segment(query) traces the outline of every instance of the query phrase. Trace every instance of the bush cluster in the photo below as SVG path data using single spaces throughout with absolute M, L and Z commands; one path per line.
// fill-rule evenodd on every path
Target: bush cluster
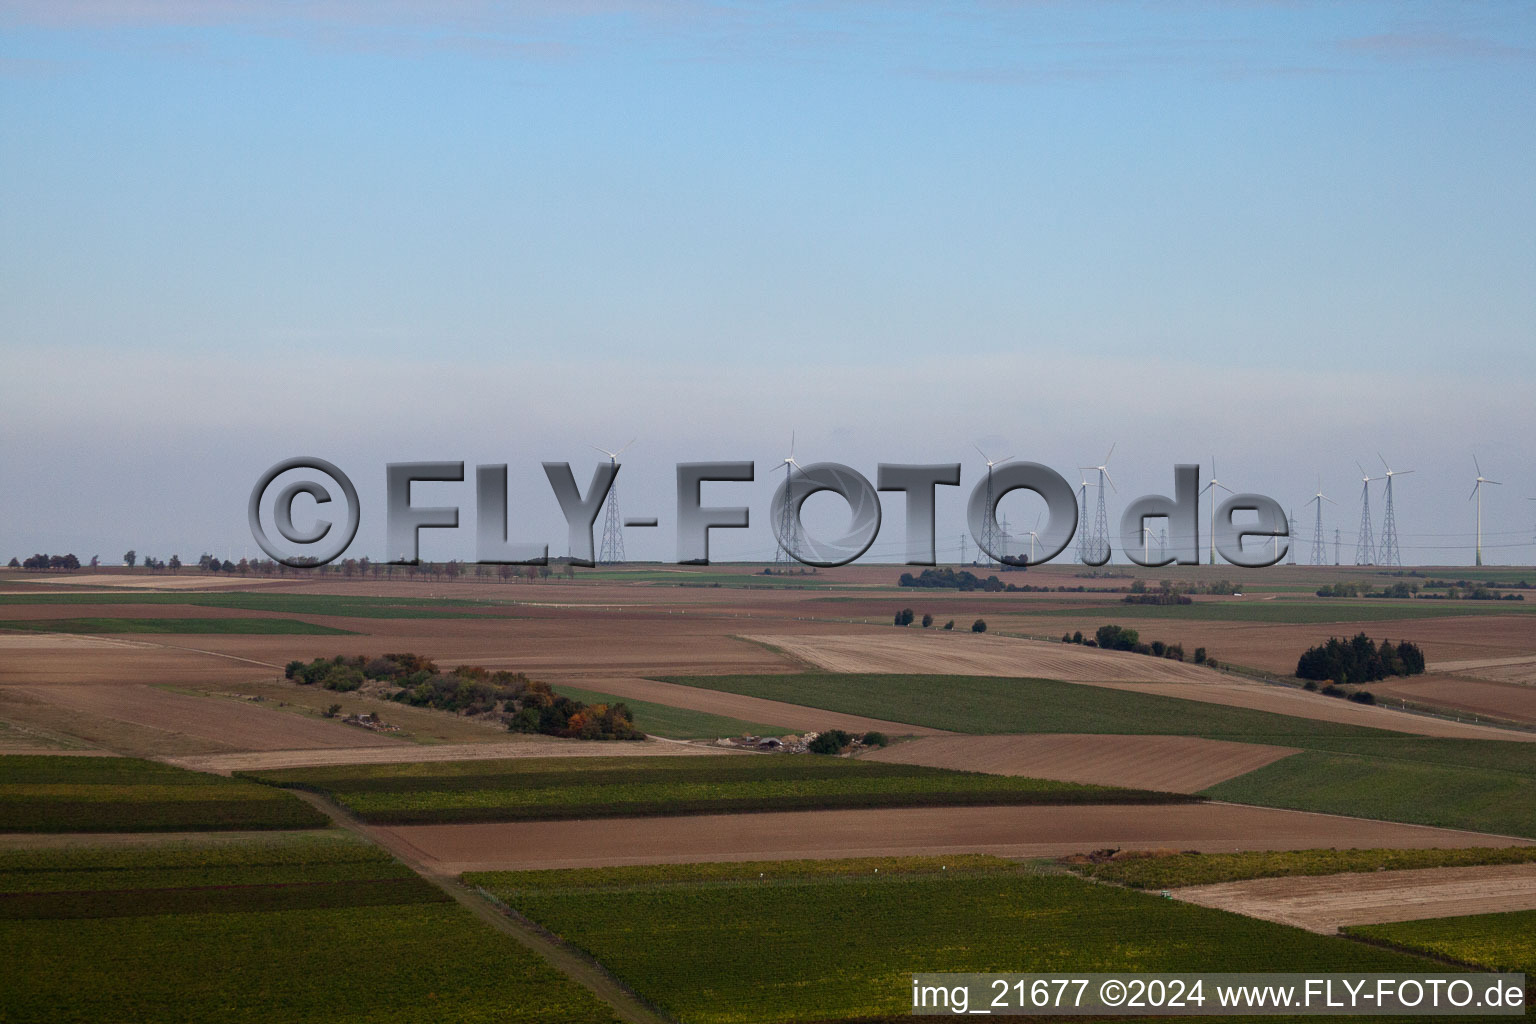
M 1417 645 L 1405 640 L 1396 645 L 1386 639 L 1379 646 L 1362 631 L 1346 642 L 1332 636 L 1326 643 L 1308 649 L 1299 659 L 1295 676 L 1307 680 L 1326 680 L 1334 683 L 1345 684 L 1375 681 L 1391 676 L 1406 676 L 1424 673 L 1425 666 L 1423 653 Z
M 1185 651 L 1180 643 L 1169 644 L 1159 640 L 1146 643 L 1140 641 L 1138 630 L 1111 624 L 1099 627 L 1093 638 L 1085 638 L 1081 630 L 1062 635 L 1061 642 L 1113 650 L 1120 650 L 1180 661 L 1185 661 Z M 1197 650 L 1197 663 L 1205 663 L 1204 647 Z

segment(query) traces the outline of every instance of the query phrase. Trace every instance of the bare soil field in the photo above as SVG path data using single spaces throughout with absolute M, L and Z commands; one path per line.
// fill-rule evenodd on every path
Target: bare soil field
M 852 732 L 882 731 L 899 735 L 948 735 L 943 730 L 824 710 L 789 703 L 678 684 L 638 678 L 597 678 L 581 676 L 583 687 L 635 700 L 646 701 L 755 722 L 776 724 L 802 732 L 837 728 Z
M 1329 934 L 1342 926 L 1536 909 L 1536 863 L 1341 874 L 1317 877 L 1270 878 L 1183 888 L 1171 891 L 1176 899 Z
M 189 769 L 227 775 L 235 771 L 279 769 L 310 766 L 484 760 L 530 757 L 569 757 L 731 755 L 752 756 L 750 752 L 711 746 L 658 739 L 635 742 L 610 742 L 569 740 L 532 735 L 505 742 L 477 744 L 447 744 L 427 746 L 396 744 L 368 747 L 282 750 L 163 758 L 168 762 Z
M 409 749 L 410 745 L 366 730 L 234 700 L 187 695 L 144 685 L 104 687 L 63 686 L 15 688 L 16 696 L 35 700 L 73 714 L 104 718 L 165 734 L 168 741 L 178 737 L 217 744 L 216 750 L 277 750 L 398 745 Z
M 0 661 L 0 691 L 12 685 L 53 685 L 66 684 L 99 685 L 159 683 L 172 684 L 197 684 L 215 680 L 230 682 L 272 677 L 274 666 L 246 663 L 200 649 L 207 637 L 187 637 L 185 647 L 168 643 L 119 640 L 85 636 L 70 639 L 84 642 L 54 641 L 59 634 L 40 634 L 33 638 L 44 643 L 30 647 L 19 645 L 7 647 Z
M 1274 712 L 1302 718 L 1343 723 L 1433 737 L 1505 740 L 1519 742 L 1536 742 L 1536 732 L 1521 731 L 1415 714 L 1382 705 L 1371 706 L 1309 692 L 1300 688 L 1245 681 L 1237 677 L 1226 676 L 1204 684 L 1097 683 L 1093 685 Z
M 1197 849 L 1208 852 L 1320 848 L 1438 848 L 1526 845 L 1506 837 L 1309 813 L 1220 803 L 1161 806 L 989 807 L 878 809 L 458 825 L 369 827 L 386 845 L 403 844 L 414 856 L 440 872 L 754 860 L 985 853 L 1008 857 L 1055 857 L 1106 847 L 1125 849 Z
M 120 588 L 168 591 L 224 590 L 234 588 L 264 588 L 276 582 L 243 576 L 220 576 L 198 573 L 182 575 L 117 574 L 105 573 L 10 575 L 3 580 L 9 592 L 21 592 L 21 588 L 13 588 L 11 584 L 54 586 L 67 587 L 73 589 Z
M 921 738 L 869 752 L 861 759 L 1006 775 L 1012 775 L 1170 792 L 1191 793 L 1256 769 L 1297 752 L 1292 748 L 1175 736 L 1047 735 L 944 736 Z
M 973 634 L 969 632 L 892 630 L 838 635 L 749 635 L 745 638 L 769 644 L 806 663 L 832 672 L 979 675 L 1050 678 L 1071 681 L 1161 681 L 1202 682 L 1214 677 L 1212 671 L 1181 662 L 1133 654 L 1015 638 Z
M 1441 708 L 1465 711 L 1469 717 L 1489 717 L 1536 726 L 1536 686 L 1434 674 L 1384 680 L 1369 685 L 1370 690 L 1382 700 L 1400 699 Z
M 1516 656 L 1499 658 L 1433 662 L 1426 666 L 1427 673 L 1450 674 L 1498 682 L 1505 682 L 1536 686 L 1536 656 Z

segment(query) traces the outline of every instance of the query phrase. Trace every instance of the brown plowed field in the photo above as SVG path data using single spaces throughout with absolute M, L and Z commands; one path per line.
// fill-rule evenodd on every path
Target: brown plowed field
M 1292 748 L 1175 736 L 1051 735 L 940 736 L 915 739 L 862 755 L 863 759 L 950 769 L 1173 792 L 1191 793 L 1256 769 L 1298 751 Z
M 1536 909 L 1536 863 L 1341 874 L 1321 877 L 1272 878 L 1175 889 L 1172 894 L 1177 899 L 1329 934 L 1342 926 Z
M 15 643 L 8 634 L 0 661 L 0 691 L 12 685 L 99 684 L 146 683 L 197 684 L 215 680 L 233 682 L 272 677 L 275 669 L 265 665 L 251 664 L 192 649 L 191 645 L 207 646 L 208 637 L 186 637 L 186 648 L 167 644 L 94 637 L 63 638 L 60 633 L 18 638 L 40 642 L 30 646 Z
M 169 763 L 195 770 L 224 774 L 233 772 L 328 765 L 406 763 L 537 757 L 665 756 L 750 754 L 727 748 L 660 740 L 641 742 L 597 742 L 530 736 L 505 743 L 419 745 L 393 744 L 388 746 L 260 751 L 247 753 L 204 755 L 165 758 Z
M 1054 857 L 1105 847 L 1125 849 L 1198 849 L 1206 852 L 1321 848 L 1441 848 L 1524 845 L 1521 841 L 1460 831 L 1229 804 L 1145 806 L 989 807 L 879 809 L 375 828 L 389 842 L 405 843 L 438 871 L 449 873 L 478 870 L 590 867 L 633 864 L 976 853 L 1013 857 Z
M 638 701 L 646 701 L 786 728 L 802 732 L 837 728 L 852 732 L 882 731 L 899 735 L 948 735 L 943 730 L 818 709 L 805 706 L 691 686 L 637 678 L 594 678 L 583 675 L 571 679 L 572 684 Z
M 1399 699 L 1437 707 L 1468 712 L 1468 717 L 1488 717 L 1536 726 L 1536 686 L 1514 683 L 1504 683 L 1462 677 L 1430 674 L 1405 678 L 1394 678 L 1369 684 L 1370 690 L 1382 700 L 1389 702 Z
M 1431 673 L 1455 675 L 1498 682 L 1536 685 L 1536 656 L 1516 656 L 1500 658 L 1434 662 L 1427 665 L 1426 670 Z
M 164 734 L 168 738 L 182 737 L 209 742 L 224 750 L 286 750 L 300 748 L 371 747 L 394 745 L 410 748 L 408 744 L 359 728 L 270 709 L 230 699 L 191 696 L 145 685 L 104 687 L 68 686 L 15 688 L 17 697 L 39 701 L 72 713 L 107 718 Z
M 1134 681 L 1203 682 L 1216 677 L 1211 671 L 1181 662 L 1135 654 L 1015 638 L 946 631 L 894 630 L 837 635 L 758 635 L 745 638 L 771 645 L 804 662 L 832 672 L 974 675 L 1051 678 L 1072 681 Z

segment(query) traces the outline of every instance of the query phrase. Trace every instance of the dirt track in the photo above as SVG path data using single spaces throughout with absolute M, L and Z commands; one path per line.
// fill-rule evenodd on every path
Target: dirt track
M 1175 736 L 1033 735 L 957 736 L 928 737 L 901 743 L 863 755 L 863 759 L 952 769 L 1164 791 L 1191 793 L 1253 770 L 1296 752 L 1291 748 Z
M 1341 926 L 1536 909 L 1536 863 L 1343 874 L 1320 877 L 1262 879 L 1174 889 L 1174 898 L 1324 933 L 1333 933 Z
M 476 870 L 588 867 L 635 864 L 961 853 L 987 853 L 1011 857 L 1052 857 L 1107 847 L 1126 849 L 1197 849 L 1207 852 L 1350 847 L 1435 848 L 1526 845 L 1523 841 L 1458 831 L 1292 811 L 1217 803 L 1213 804 L 1137 806 L 924 808 L 824 811 L 488 824 L 378 827 L 390 842 L 405 842 L 437 870 L 452 873 Z

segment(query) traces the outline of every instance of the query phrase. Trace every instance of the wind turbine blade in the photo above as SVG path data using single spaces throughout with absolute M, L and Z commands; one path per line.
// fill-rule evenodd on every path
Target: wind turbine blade
M 1469 495 L 1469 502 L 1475 496 L 1483 481 L 1480 478 Z
M 1011 461 L 1016 456 L 1010 455 L 1002 459 L 996 460 L 990 465 L 1000 465 L 1007 462 Z
M 1474 458 L 1474 462 L 1477 472 L 1478 476 L 1481 477 L 1482 473 L 1479 463 L 1474 453 L 1472 457 Z
M 1378 450 L 1378 456 L 1389 473 L 1391 472 L 1390 466 L 1386 462 L 1383 455 Z
M 1226 485 L 1214 480 L 1211 482 L 1216 486 L 1220 487 L 1225 490 L 1229 493 L 1235 493 L 1231 488 Z
M 795 451 L 795 446 L 796 436 L 795 431 L 792 430 L 792 437 L 790 455 L 790 461 L 793 462 Z
M 1032 534 L 1037 531 L 1041 521 L 1043 517 L 1043 512 L 1037 514 L 1037 519 L 1034 525 L 1034 530 L 1031 530 Z
M 1355 460 L 1357 467 L 1360 471 L 1363 477 L 1367 482 L 1370 479 L 1368 474 L 1357 460 Z
M 621 454 L 636 443 L 637 438 L 632 438 L 630 442 L 629 442 L 613 454 L 615 458 L 620 454 Z
M 1110 484 L 1112 488 L 1117 494 L 1118 490 L 1106 468 L 1100 466 L 1100 470 L 1103 474 L 1105 478 Z
M 612 458 L 616 457 L 616 453 L 607 450 L 595 445 L 590 445 L 588 446 Z
M 1489 479 L 1484 479 L 1483 482 L 1485 483 L 1497 485 L 1502 485 L 1502 483 L 1498 481 Z
M 1318 495 L 1330 503 L 1338 505 L 1338 503 L 1332 499 L 1324 495 Z
M 973 448 L 980 454 L 984 461 L 987 461 L 990 465 L 990 461 L 987 456 L 986 453 L 981 450 L 977 444 L 973 443 Z
M 1410 470 L 1396 471 L 1393 475 L 1407 475 L 1416 471 L 1410 468 Z
M 1104 463 L 1106 466 L 1112 456 L 1115 449 L 1117 445 L 1117 442 L 1112 442 L 1111 448 L 1105 458 Z

